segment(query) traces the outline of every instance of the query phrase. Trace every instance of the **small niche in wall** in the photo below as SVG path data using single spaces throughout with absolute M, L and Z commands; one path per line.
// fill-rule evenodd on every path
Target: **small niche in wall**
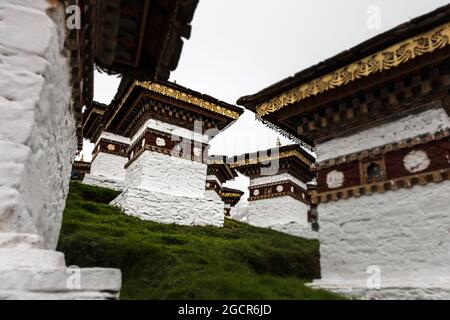
M 379 182 L 386 180 L 386 173 L 384 160 L 385 159 L 381 158 L 380 159 L 364 161 L 361 165 L 361 177 L 362 183 L 367 184 Z

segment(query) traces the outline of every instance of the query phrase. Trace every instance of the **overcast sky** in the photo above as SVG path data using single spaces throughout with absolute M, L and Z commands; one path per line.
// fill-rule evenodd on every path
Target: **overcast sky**
M 311 1 L 292 0 L 200 0 L 193 21 L 192 37 L 185 43 L 178 68 L 171 76 L 171 80 L 195 90 L 205 93 L 230 103 L 235 103 L 240 96 L 255 93 L 265 87 L 334 55 L 395 26 L 448 3 L 444 0 L 318 0 Z M 254 115 L 247 111 L 236 123 L 212 141 L 211 153 L 231 155 L 275 147 L 277 134 L 253 119 Z M 95 100 L 108 104 L 115 93 L 118 83 L 116 78 L 96 74 Z M 287 139 L 282 139 L 283 144 L 289 143 Z M 377 16 L 380 11 L 379 27 Z

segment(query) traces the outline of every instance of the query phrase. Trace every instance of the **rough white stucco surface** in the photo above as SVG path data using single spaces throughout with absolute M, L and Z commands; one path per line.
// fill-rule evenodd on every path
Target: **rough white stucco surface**
M 91 170 L 90 174 L 87 174 L 83 180 L 84 184 L 103 187 L 108 188 L 115 190 L 121 191 L 124 189 L 125 185 L 126 172 L 125 165 L 128 161 L 126 157 L 123 157 L 100 152 L 95 159 L 91 162 Z
M 319 205 L 322 280 L 317 282 L 319 286 L 333 288 L 337 291 L 355 292 L 363 297 L 391 298 L 396 297 L 409 298 L 438 298 L 443 296 L 450 299 L 450 274 L 449 270 L 450 260 L 450 181 L 437 184 L 430 184 L 426 186 L 416 186 L 411 189 L 401 189 L 395 192 L 390 192 Z M 369 266 L 378 266 L 381 271 L 381 287 L 387 289 L 376 292 L 366 289 L 365 284 L 368 278 L 367 270 Z
M 316 238 L 315 233 L 312 233 L 310 225 L 307 218 L 308 205 L 288 196 L 274 198 L 254 201 L 249 201 L 247 212 L 246 212 L 249 224 L 260 227 L 269 228 L 297 236 L 307 238 Z
M 150 151 L 145 151 L 138 159 L 127 168 L 126 179 L 126 187 L 140 187 L 156 191 L 174 195 L 200 197 L 204 197 L 206 179 L 207 165 L 202 163 L 192 161 Z
M 280 174 L 267 176 L 263 176 L 251 179 L 250 178 L 250 182 L 249 186 L 254 186 L 272 183 L 286 181 L 291 181 L 301 187 L 306 191 L 307 187 L 305 183 L 290 174 L 286 173 L 285 173 Z
M 71 89 L 69 85 L 69 72 L 67 60 L 63 55 L 65 22 L 63 8 L 50 8 L 48 0 L 1 0 L 0 5 L 0 114 L 0 210 L 0 299 L 117 299 L 121 284 L 121 270 L 103 269 L 79 269 L 81 284 L 74 286 L 69 285 L 72 273 L 67 271 L 63 254 L 54 251 L 58 239 L 76 145 L 74 115 L 70 108 Z
M 33 1 L 8 0 L 0 2 L 0 112 L 2 116 L 0 120 L 0 196 L 0 232 L 26 233 L 39 235 L 42 240 L 41 247 L 51 249 L 56 247 L 61 224 L 62 215 L 68 190 L 69 179 L 76 146 L 74 116 L 69 105 L 70 98 L 69 73 L 67 60 L 62 53 L 64 46 L 64 23 L 62 11 L 50 11 L 51 16 L 45 14 L 49 4 L 45 0 Z
M 219 196 L 214 191 L 205 191 L 205 185 L 207 168 L 206 164 L 191 161 L 149 151 L 145 151 L 138 159 L 127 168 L 126 187 L 122 194 L 111 203 L 118 206 L 127 214 L 139 217 L 143 219 L 166 223 L 175 223 L 185 225 L 208 225 L 223 226 L 224 216 L 224 205 Z
M 450 118 L 443 108 L 438 104 L 436 108 L 428 110 L 418 114 L 408 116 L 396 121 L 391 122 L 387 124 L 363 131 L 353 135 L 332 140 L 322 144 L 318 144 L 316 148 L 317 162 L 320 162 L 342 156 L 373 148 L 400 141 L 401 140 L 415 137 L 429 133 L 434 133 L 446 128 L 450 128 Z
M 92 268 L 78 269 L 68 269 L 65 264 L 64 254 L 52 250 L 32 249 L 15 249 L 0 248 L 0 300 L 44 300 L 117 299 L 121 288 L 121 272 L 117 269 Z
M 126 188 L 112 203 L 112 205 L 119 207 L 128 215 L 139 217 L 141 219 L 170 224 L 173 223 L 181 225 L 198 225 L 203 226 L 210 225 L 222 227 L 224 220 L 224 206 L 222 201 L 213 199 L 207 196 L 201 197 L 191 197 L 176 195 L 149 190 L 142 188 Z

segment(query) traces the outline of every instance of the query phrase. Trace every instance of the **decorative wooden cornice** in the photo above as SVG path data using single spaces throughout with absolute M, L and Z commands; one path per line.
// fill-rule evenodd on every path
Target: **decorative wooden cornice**
M 73 170 L 77 172 L 87 174 L 85 173 L 90 173 L 91 165 L 91 163 L 89 162 L 79 161 L 75 161 L 72 168 L 73 168 Z
M 71 180 L 77 181 L 81 181 L 84 179 L 85 175 L 90 173 L 91 167 L 91 163 L 89 162 L 79 161 L 75 161 L 72 167 Z
M 245 192 L 240 191 L 240 190 L 223 187 L 221 191 L 220 196 L 223 202 L 231 207 L 234 207 L 240 200 L 244 193 Z
M 386 181 L 372 183 L 349 188 L 342 189 L 334 191 L 318 193 L 314 192 L 312 194 L 312 201 L 315 203 L 326 203 L 332 201 L 345 200 L 354 197 L 359 197 L 379 193 L 384 193 L 390 191 L 394 191 L 405 188 L 411 188 L 416 185 L 420 185 L 424 186 L 430 183 L 437 183 L 442 182 L 445 180 L 450 180 L 450 169 L 444 169 L 431 172 L 427 172 L 422 174 L 416 174 Z
M 377 73 L 392 69 L 404 64 L 416 58 L 446 47 L 450 45 L 450 22 L 440 26 L 422 34 L 408 39 L 372 55 L 333 72 L 301 85 L 277 96 L 261 104 L 256 107 L 256 112 L 259 117 L 265 116 L 275 112 L 283 108 L 311 97 L 319 95 L 327 91 L 346 85 L 359 79 L 365 78 Z
M 423 185 L 440 182 L 444 180 L 450 180 L 450 130 L 448 128 L 434 134 L 429 134 L 391 144 L 323 162 L 317 165 L 317 190 L 312 190 L 312 203 L 322 203 L 341 200 L 390 191 L 394 191 L 404 188 L 410 188 L 416 185 Z
M 234 120 L 238 119 L 240 115 L 238 112 L 233 111 L 226 108 L 192 95 L 161 84 L 149 81 L 142 82 L 140 81 L 135 81 L 134 86 L 138 86 L 157 93 L 171 98 L 185 102 L 218 114 L 225 116 Z
M 245 166 L 252 165 L 266 164 L 270 162 L 270 161 L 284 159 L 291 157 L 295 157 L 299 159 L 304 163 L 309 166 L 313 163 L 312 161 L 303 155 L 300 151 L 296 150 L 290 150 L 286 151 L 282 151 L 273 156 L 263 156 L 251 157 L 244 159 L 236 161 L 230 164 L 230 168 L 237 168 Z
M 172 140 L 172 135 L 168 133 L 153 129 L 147 128 L 132 145 L 129 146 L 126 152 L 129 160 L 124 167 L 127 168 L 141 156 L 146 151 L 154 152 L 187 160 L 206 164 L 207 160 L 204 156 L 208 147 L 207 144 L 194 141 L 193 140 L 180 138 L 179 140 Z
M 222 192 L 222 188 L 217 181 L 213 180 L 207 180 L 205 186 L 205 190 L 208 191 L 213 191 L 217 193 L 220 196 Z
M 447 128 L 438 132 L 434 133 L 425 134 L 414 138 L 405 139 L 394 143 L 385 145 L 380 147 L 370 149 L 331 159 L 316 164 L 311 167 L 314 170 L 320 170 L 334 167 L 338 165 L 349 163 L 354 161 L 375 158 L 388 153 L 391 152 L 414 147 L 434 141 L 439 141 L 448 137 L 450 137 L 450 129 Z
M 242 194 L 236 193 L 230 193 L 222 192 L 221 194 L 222 198 L 239 198 L 243 195 Z
M 240 200 L 242 196 L 244 193 L 241 191 L 232 189 L 224 188 L 219 196 L 220 196 L 225 205 L 224 208 L 224 212 L 226 217 L 230 217 L 231 212 L 231 208 L 236 206 L 236 205 Z
M 255 201 L 271 199 L 275 198 L 288 196 L 293 198 L 306 204 L 309 204 L 309 195 L 307 191 L 306 191 L 295 183 L 289 180 L 284 180 L 286 181 L 281 181 L 253 186 L 249 187 L 249 197 L 248 201 Z
M 126 157 L 127 155 L 127 150 L 129 146 L 129 145 L 125 143 L 103 138 L 101 138 L 98 142 L 94 148 L 92 155 L 92 162 L 94 161 L 99 154 L 100 153 L 104 153 L 122 157 Z
M 232 180 L 238 176 L 237 172 L 233 169 L 223 160 L 211 159 L 207 159 L 206 163 L 207 163 L 208 166 L 207 171 L 207 175 L 216 176 L 218 180 L 222 183 L 225 183 L 227 181 Z

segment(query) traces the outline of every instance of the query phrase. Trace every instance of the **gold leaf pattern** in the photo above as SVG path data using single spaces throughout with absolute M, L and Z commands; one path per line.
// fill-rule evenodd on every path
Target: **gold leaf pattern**
M 234 111 L 202 99 L 169 87 L 153 82 L 149 81 L 141 82 L 136 80 L 135 85 L 168 97 L 191 104 L 210 111 L 217 113 L 235 120 L 239 118 L 239 113 Z
M 310 97 L 319 95 L 325 92 L 373 74 L 397 67 L 415 58 L 448 46 L 450 42 L 450 22 L 419 36 L 401 42 L 383 51 L 379 52 L 331 73 L 287 91 L 263 103 L 256 107 L 256 112 L 259 117 L 264 116 Z

